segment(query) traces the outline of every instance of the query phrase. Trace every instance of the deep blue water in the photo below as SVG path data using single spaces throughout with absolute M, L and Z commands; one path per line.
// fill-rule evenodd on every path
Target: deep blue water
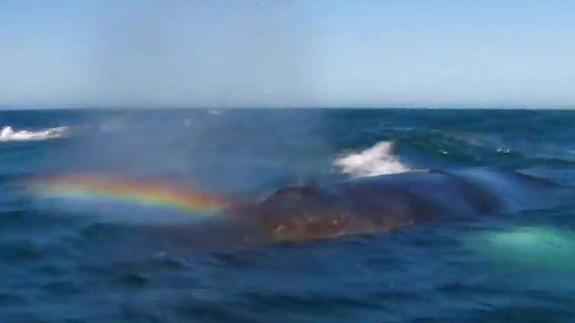
M 186 230 L 164 233 L 159 227 L 104 221 L 85 212 L 44 208 L 22 190 L 20 179 L 52 174 L 85 173 L 126 174 L 143 178 L 162 178 L 175 183 L 191 183 L 206 190 L 228 194 L 264 196 L 283 186 L 314 182 L 328 182 L 348 178 L 333 162 L 341 157 L 360 152 L 382 142 L 394 143 L 393 157 L 410 169 L 441 169 L 466 166 L 502 166 L 570 186 L 575 186 L 575 112 L 557 111 L 438 110 L 281 110 L 78 110 L 0 111 L 0 126 L 32 131 L 65 126 L 70 132 L 62 138 L 32 141 L 0 141 L 0 322 L 575 322 L 575 242 L 575 201 L 566 200 L 552 208 L 471 221 L 443 221 L 415 226 L 387 234 L 350 236 L 332 240 L 271 245 L 239 250 L 204 250 L 187 245 Z M 466 237 L 512 231 L 518 228 L 554 230 L 561 238 L 532 238 L 548 250 L 512 245 L 469 244 Z M 118 220 L 126 210 L 118 209 Z

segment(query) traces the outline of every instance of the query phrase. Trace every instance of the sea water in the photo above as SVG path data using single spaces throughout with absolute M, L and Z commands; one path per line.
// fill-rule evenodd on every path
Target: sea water
M 502 214 L 485 218 L 438 220 L 389 233 L 348 236 L 330 240 L 259 246 L 251 248 L 210 250 L 194 245 L 192 226 L 202 224 L 175 222 L 168 226 L 153 219 L 172 211 L 97 201 L 89 205 L 66 200 L 50 204 L 30 194 L 22 183 L 32 178 L 72 174 L 105 174 L 158 179 L 179 185 L 191 184 L 209 192 L 233 196 L 265 197 L 280 187 L 410 171 L 482 166 L 501 166 L 569 186 L 575 185 L 575 113 L 569 111 L 313 109 L 245 109 L 223 110 L 162 109 L 80 110 L 1 111 L 0 115 L 0 241 L 0 322 L 570 322 L 575 321 L 575 202 L 567 199 L 552 208 L 515 214 Z

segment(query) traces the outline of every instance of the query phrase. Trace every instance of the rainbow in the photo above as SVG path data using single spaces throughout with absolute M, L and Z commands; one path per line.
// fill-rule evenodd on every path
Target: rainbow
M 225 208 L 230 203 L 225 198 L 212 194 L 202 192 L 160 181 L 145 181 L 123 178 L 115 178 L 108 175 L 67 175 L 61 176 L 33 179 L 26 184 L 30 192 L 38 196 L 48 198 L 57 198 L 107 200 L 117 202 L 128 203 L 153 207 L 170 208 L 192 213 L 207 214 L 212 214 Z

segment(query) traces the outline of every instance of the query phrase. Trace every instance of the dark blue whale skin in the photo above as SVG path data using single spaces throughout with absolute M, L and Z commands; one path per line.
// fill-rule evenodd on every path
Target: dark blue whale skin
M 250 239 L 269 241 L 301 241 L 330 238 L 351 234 L 386 232 L 418 223 L 447 217 L 464 216 L 496 215 L 509 212 L 548 207 L 557 201 L 558 193 L 565 190 L 559 185 L 530 176 L 499 168 L 472 168 L 448 171 L 421 171 L 354 179 L 327 185 L 312 185 L 283 188 L 264 199 L 245 205 L 230 208 L 227 213 L 233 227 L 249 228 L 250 233 L 244 236 Z

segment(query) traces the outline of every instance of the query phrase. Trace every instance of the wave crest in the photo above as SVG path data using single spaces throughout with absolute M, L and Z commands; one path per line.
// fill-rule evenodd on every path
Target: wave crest
M 1 129 L 0 135 L 0 141 L 26 141 L 45 140 L 50 139 L 59 138 L 66 135 L 69 129 L 66 127 L 61 127 L 49 128 L 41 130 L 35 131 L 24 130 L 16 131 L 10 126 L 6 126 Z
M 382 141 L 367 149 L 359 152 L 352 153 L 337 159 L 334 164 L 340 168 L 343 173 L 358 177 L 365 177 L 406 172 L 411 169 L 405 165 L 393 154 L 394 142 L 386 141 Z

